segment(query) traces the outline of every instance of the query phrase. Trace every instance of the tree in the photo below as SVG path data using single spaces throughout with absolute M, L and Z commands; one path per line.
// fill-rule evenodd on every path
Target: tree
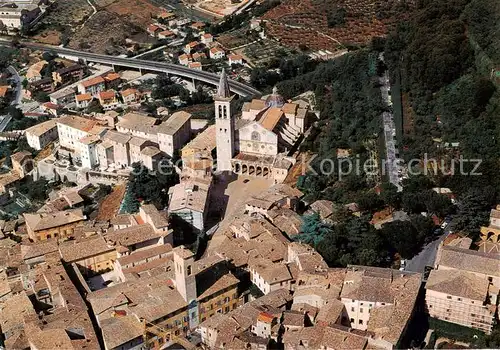
M 381 192 L 380 197 L 385 204 L 396 210 L 398 210 L 401 206 L 402 197 L 401 192 L 398 192 L 398 190 L 396 186 L 389 182 L 384 182 L 381 186 Z
M 459 198 L 459 203 L 457 213 L 453 216 L 452 225 L 452 230 L 462 230 L 469 233 L 477 233 L 481 226 L 487 225 L 489 221 L 489 213 L 492 206 L 496 200 L 493 188 L 489 186 L 482 189 L 472 188 Z
M 332 10 L 334 11 L 329 11 L 329 13 L 327 13 L 327 19 L 328 27 L 340 27 L 345 25 L 346 21 L 347 10 L 344 8 L 339 8 L 337 9 Z
M 49 188 L 48 184 L 48 180 L 43 177 L 35 181 L 25 181 L 19 186 L 18 191 L 30 198 L 31 200 L 41 202 L 45 201 L 48 197 L 47 193 Z
M 367 192 L 362 193 L 357 197 L 356 202 L 358 206 L 362 212 L 368 212 L 372 213 L 377 211 L 383 208 L 383 204 L 384 204 L 382 200 L 375 192 L 371 191 Z
M 5 160 L 3 164 L 3 166 L 8 168 L 12 168 L 12 163 L 11 156 L 12 154 L 10 150 L 11 149 L 7 149 L 5 156 Z
M 177 174 L 173 171 L 169 174 L 163 175 L 159 173 L 155 174 L 151 173 L 147 168 L 140 163 L 131 164 L 133 169 L 129 179 L 129 184 L 131 191 L 135 196 L 135 198 L 146 202 L 155 204 L 159 208 L 164 208 L 167 204 L 167 191 L 169 187 L 178 182 Z
M 98 100 L 94 99 L 89 104 L 86 109 L 87 113 L 103 113 L 104 111 L 103 107 L 101 105 Z
M 4 109 L 9 105 L 8 100 L 4 97 L 0 97 L 0 110 L 3 110 Z
M 8 112 L 12 118 L 12 119 L 16 120 L 20 120 L 24 118 L 24 115 L 22 111 L 16 107 L 14 106 L 9 106 L 8 108 Z
M 418 232 L 416 230 L 409 221 L 393 221 L 383 225 L 381 229 L 381 234 L 391 247 L 402 257 L 406 259 L 410 259 L 419 252 L 420 244 Z
M 318 213 L 315 213 L 311 215 L 307 215 L 303 217 L 303 223 L 301 227 L 301 234 L 297 238 L 302 242 L 315 246 L 324 239 L 325 236 L 331 232 L 331 227 L 323 222 L 322 221 Z
M 41 91 L 37 91 L 33 96 L 34 97 L 32 98 L 41 103 L 48 102 L 50 101 L 50 97 L 49 96 L 46 92 Z

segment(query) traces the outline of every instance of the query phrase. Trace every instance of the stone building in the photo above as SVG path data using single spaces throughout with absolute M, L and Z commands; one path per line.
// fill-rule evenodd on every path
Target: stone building
M 255 99 L 244 104 L 241 117 L 237 120 L 233 108 L 233 97 L 230 92 L 229 84 L 224 70 L 220 79 L 217 93 L 214 97 L 215 103 L 217 158 L 217 171 L 226 172 L 233 172 L 239 175 L 254 176 L 273 179 L 275 183 L 283 182 L 289 170 L 295 162 L 294 158 L 288 156 L 289 152 L 296 144 L 308 125 L 309 110 L 294 103 L 285 102 L 284 98 L 278 94 L 277 89 L 273 89 L 273 93 L 264 100 Z

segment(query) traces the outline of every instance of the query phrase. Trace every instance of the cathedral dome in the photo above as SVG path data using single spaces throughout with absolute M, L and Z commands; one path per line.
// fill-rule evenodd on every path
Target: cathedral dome
M 285 103 L 285 101 L 283 97 L 279 94 L 276 86 L 275 86 L 271 95 L 268 96 L 265 103 L 267 108 L 268 107 L 273 107 L 282 108 Z

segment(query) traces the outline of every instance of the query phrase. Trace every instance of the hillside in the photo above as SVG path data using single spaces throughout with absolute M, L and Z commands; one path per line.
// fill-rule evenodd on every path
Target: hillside
M 334 50 L 340 46 L 349 45 L 364 45 L 370 42 L 373 37 L 384 36 L 393 28 L 397 20 L 405 18 L 407 13 L 415 6 L 415 0 L 389 0 L 385 1 L 377 0 L 284 0 L 280 5 L 270 10 L 260 18 L 266 22 L 267 34 L 281 41 L 284 45 L 296 48 L 307 48 L 315 50 L 324 49 Z
M 56 45 L 63 43 L 71 48 L 91 51 L 98 53 L 118 54 L 126 52 L 125 39 L 130 38 L 139 43 L 147 43 L 151 40 L 145 31 L 147 25 L 151 23 L 151 18 L 161 10 L 146 0 L 98 0 L 94 1 L 97 12 L 84 0 L 59 0 L 44 19 L 34 29 L 33 37 L 40 42 Z

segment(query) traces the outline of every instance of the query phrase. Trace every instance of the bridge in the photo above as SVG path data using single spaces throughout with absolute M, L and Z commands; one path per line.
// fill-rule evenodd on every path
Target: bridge
M 54 52 L 62 56 L 80 59 L 91 62 L 114 66 L 138 69 L 156 72 L 162 72 L 200 81 L 206 83 L 217 86 L 220 78 L 218 74 L 191 69 L 180 65 L 139 59 L 135 58 L 126 58 L 92 53 L 54 46 L 22 41 L 20 45 L 30 48 Z M 232 80 L 229 80 L 229 86 L 231 91 L 236 94 L 243 96 L 261 96 L 260 91 L 243 83 Z M 2 40 L 2 44 L 7 45 L 11 42 Z

